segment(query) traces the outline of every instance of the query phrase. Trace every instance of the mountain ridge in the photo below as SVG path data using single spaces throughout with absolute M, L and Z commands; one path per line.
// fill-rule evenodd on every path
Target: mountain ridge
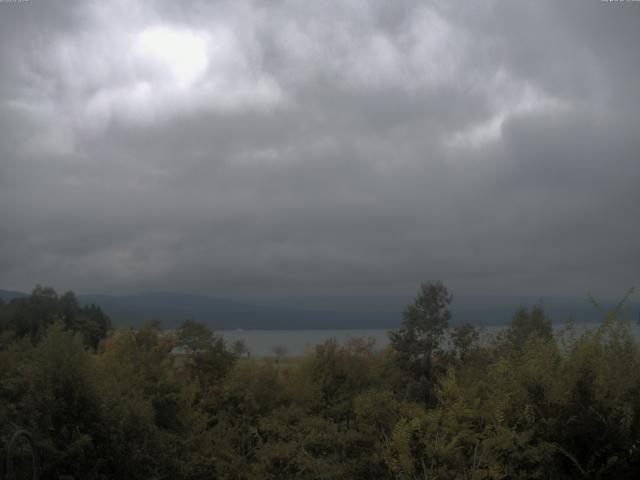
M 159 320 L 163 328 L 174 329 L 185 319 L 197 320 L 216 330 L 245 329 L 276 330 L 281 329 L 356 329 L 397 328 L 401 322 L 403 309 L 411 300 L 404 301 L 399 297 L 389 297 L 388 301 L 373 302 L 368 309 L 362 307 L 367 302 L 361 297 L 352 303 L 359 305 L 357 309 L 349 305 L 349 297 L 342 297 L 342 304 L 317 298 L 313 301 L 295 303 L 292 299 L 288 305 L 286 298 L 271 304 L 257 304 L 247 300 L 236 300 L 212 296 L 165 291 L 156 291 L 124 295 L 100 294 L 77 294 L 78 300 L 83 304 L 93 303 L 100 306 L 106 314 L 110 316 L 115 326 L 129 325 L 136 327 L 150 320 Z M 455 297 L 452 306 L 453 319 L 452 324 L 467 322 L 483 326 L 507 324 L 519 306 L 536 304 L 541 300 L 528 297 L 470 296 Z M 554 323 L 559 323 L 572 315 L 578 323 L 599 321 L 604 315 L 585 300 L 559 297 L 541 301 Z M 0 297 L 6 301 L 29 295 L 18 291 L 0 290 Z M 633 319 L 638 318 L 639 304 L 635 302 L 629 304 Z M 613 307 L 616 303 L 604 302 L 603 310 Z

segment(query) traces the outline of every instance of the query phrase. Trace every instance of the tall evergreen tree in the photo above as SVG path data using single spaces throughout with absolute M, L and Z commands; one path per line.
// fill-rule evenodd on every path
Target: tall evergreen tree
M 429 403 L 433 399 L 434 367 L 434 356 L 441 351 L 441 343 L 451 317 L 450 305 L 453 297 L 442 282 L 437 281 L 423 283 L 418 294 L 413 303 L 406 308 L 403 313 L 403 323 L 399 330 L 390 332 L 390 338 L 392 347 L 395 352 L 396 363 L 400 370 L 406 374 L 406 380 L 404 384 L 405 393 L 408 398 Z

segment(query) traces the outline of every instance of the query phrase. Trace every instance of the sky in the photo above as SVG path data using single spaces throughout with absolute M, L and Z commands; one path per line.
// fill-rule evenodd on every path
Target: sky
M 28 291 L 37 283 L 80 292 L 125 293 L 162 290 L 246 298 L 277 296 L 398 295 L 414 292 L 421 281 L 440 279 L 456 294 L 553 295 L 621 295 L 640 281 L 640 2 L 587 0 L 457 2 L 405 0 L 254 1 L 0 0 L 0 288 Z

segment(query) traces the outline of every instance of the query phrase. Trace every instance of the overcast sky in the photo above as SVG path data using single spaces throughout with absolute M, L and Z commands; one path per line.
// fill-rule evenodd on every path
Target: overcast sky
M 640 2 L 602 2 L 598 0 L 431 2 L 406 0 L 350 1 L 37 1 L 8 2 L 0 0 L 0 288 L 30 290 L 37 282 L 80 292 L 130 292 L 168 290 L 238 297 L 270 295 L 391 295 L 413 293 L 421 280 L 441 279 L 457 294 L 621 295 L 640 278 Z

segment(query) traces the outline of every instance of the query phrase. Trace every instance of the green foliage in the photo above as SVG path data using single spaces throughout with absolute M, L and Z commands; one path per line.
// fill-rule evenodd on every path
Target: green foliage
M 389 335 L 392 347 L 395 353 L 394 357 L 398 370 L 401 374 L 399 386 L 403 391 L 406 398 L 431 404 L 435 399 L 433 395 L 436 374 L 433 356 L 441 353 L 441 343 L 451 317 L 450 305 L 452 301 L 452 296 L 442 282 L 436 281 L 422 284 L 418 295 L 413 304 L 409 305 L 403 313 L 403 322 L 401 328 L 397 331 L 392 331 Z
M 371 346 L 367 347 L 352 344 L 346 347 L 340 347 L 335 340 L 330 340 L 316 347 L 315 355 L 311 357 L 301 366 L 306 404 L 312 412 L 321 414 L 336 421 L 351 421 L 354 415 L 353 402 L 356 395 L 373 385 L 375 379 L 371 366 Z
M 190 375 L 198 381 L 202 390 L 206 390 L 226 375 L 242 352 L 242 348 L 236 345 L 234 350 L 229 350 L 222 337 L 216 335 L 204 325 L 192 320 L 186 320 L 177 331 L 176 347 L 182 350 L 186 358 L 185 367 Z
M 0 413 L 0 424 L 7 429 L 2 434 L 2 443 L 5 444 L 12 432 L 20 427 L 27 428 L 35 433 L 42 456 L 47 459 L 43 474 L 64 473 L 76 474 L 94 472 L 95 465 L 85 459 L 94 458 L 97 445 L 93 442 L 96 429 L 101 423 L 98 396 L 89 356 L 85 350 L 80 335 L 65 331 L 61 322 L 52 324 L 43 340 L 34 348 L 25 341 L 13 345 L 7 350 L 0 353 L 1 372 L 0 383 L 0 397 L 4 406 Z
M 343 346 L 329 340 L 303 358 L 282 360 L 242 358 L 243 348 L 228 349 L 220 337 L 203 325 L 188 320 L 175 333 L 161 332 L 157 324 L 149 323 L 138 329 L 123 328 L 100 338 L 97 350 L 82 317 L 86 314 L 69 293 L 58 298 L 50 289 L 37 289 L 33 299 L 0 305 L 0 319 L 4 334 L 0 351 L 0 449 L 18 427 L 32 431 L 44 465 L 43 479 L 69 474 L 84 479 L 337 479 L 585 479 L 634 478 L 640 474 L 640 350 L 627 322 L 619 319 L 620 307 L 607 316 L 599 327 L 579 333 L 572 323 L 554 336 L 549 321 L 540 307 L 518 310 L 502 337 L 482 343 L 474 326 L 460 325 L 447 333 L 451 297 L 441 283 L 423 285 L 421 294 L 405 313 L 405 321 L 390 348 L 379 352 L 371 341 L 356 339 Z M 400 386 L 419 387 L 421 379 L 429 380 L 421 395 L 412 395 Z M 448 338 L 451 350 L 444 349 L 443 339 Z
M 523 307 L 519 308 L 513 317 L 510 324 L 505 333 L 505 340 L 510 348 L 516 350 L 522 349 L 529 338 L 533 336 L 548 340 L 553 337 L 553 333 L 551 320 L 547 317 L 541 305 L 537 305 L 529 309 Z
M 70 331 L 80 333 L 86 345 L 96 348 L 101 340 L 105 338 L 111 328 L 111 321 L 98 306 L 92 304 L 81 307 L 78 302 L 73 292 L 67 292 L 59 297 L 55 291 L 49 287 L 36 286 L 29 297 L 13 299 L 7 303 L 0 303 L 0 349 L 8 345 L 15 340 L 27 337 L 34 344 L 40 341 L 46 334 L 48 328 L 56 322 L 60 322 Z
M 453 353 L 459 361 L 465 361 L 478 348 L 478 344 L 480 337 L 480 333 L 476 327 L 468 323 L 464 323 L 453 328 L 451 332 L 451 340 Z

